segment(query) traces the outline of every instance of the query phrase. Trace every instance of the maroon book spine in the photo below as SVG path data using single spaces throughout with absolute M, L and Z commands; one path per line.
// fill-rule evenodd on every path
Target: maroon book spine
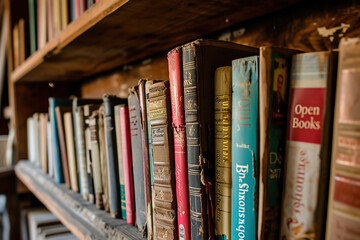
M 186 131 L 184 113 L 184 106 L 183 99 L 184 101 L 182 81 L 182 66 L 181 47 L 177 47 L 168 53 L 168 62 L 170 85 L 171 104 L 173 133 L 174 137 L 174 149 L 176 188 L 177 207 L 178 231 L 179 239 L 191 239 L 189 195 L 188 188 L 188 180 L 186 146 Z
M 126 213 L 126 219 L 128 224 L 134 225 L 135 221 L 134 202 L 133 181 L 132 170 L 131 147 L 130 133 L 129 120 L 129 112 L 128 107 L 120 107 L 120 122 L 121 134 L 122 146 L 123 162 L 123 166 L 125 186 Z

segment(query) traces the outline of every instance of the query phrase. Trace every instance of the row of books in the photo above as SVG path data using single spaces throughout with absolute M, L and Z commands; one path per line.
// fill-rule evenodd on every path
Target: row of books
M 272 47 L 253 48 L 228 42 L 202 39 L 174 48 L 168 55 L 169 81 L 141 80 L 138 85 L 130 89 L 128 100 L 105 95 L 102 100 L 70 99 L 49 99 L 49 121 L 46 114 L 36 114 L 28 120 L 29 158 L 60 182 L 64 179 L 68 187 L 83 194 L 84 198 L 109 211 L 112 216 L 125 218 L 129 224 L 134 224 L 151 239 L 206 239 L 215 237 L 225 239 L 322 239 L 356 239 L 360 220 L 359 190 L 360 174 L 357 158 L 359 142 L 359 109 L 357 88 L 358 66 L 360 59 L 360 39 L 343 39 L 340 46 L 338 77 L 336 79 L 338 54 L 334 52 L 301 53 L 291 50 Z
M 24 61 L 28 54 L 33 54 L 39 49 L 43 48 L 47 42 L 49 42 L 65 29 L 69 23 L 75 20 L 85 12 L 84 11 L 100 0 L 28 0 L 29 18 L 21 18 L 18 22 L 14 24 L 13 31 L 13 42 L 14 64 L 15 68 L 18 66 Z M 29 36 L 29 42 L 25 38 L 25 36 Z M 25 49 L 29 46 L 29 50 Z

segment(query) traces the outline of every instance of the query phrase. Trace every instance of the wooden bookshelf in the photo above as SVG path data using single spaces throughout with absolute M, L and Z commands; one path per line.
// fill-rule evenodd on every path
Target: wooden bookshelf
M 239 22 L 267 14 L 300 2 L 300 0 L 252 1 L 220 1 L 216 0 L 202 1 L 187 0 L 165 1 L 131 0 L 101 0 L 88 9 L 85 13 L 73 22 L 59 35 L 45 46 L 30 57 L 11 73 L 11 82 L 38 81 L 42 82 L 57 81 L 77 81 L 150 56 L 202 36 L 205 34 L 220 30 Z
M 16 175 L 29 189 L 50 211 L 54 213 L 69 230 L 80 239 L 143 239 L 141 233 L 133 226 L 128 225 L 125 220 L 112 218 L 109 213 L 102 210 L 97 209 L 95 205 L 85 201 L 79 193 L 76 193 L 66 188 L 64 184 L 58 184 L 40 169 L 30 162 L 25 160 L 19 162 L 15 168 Z

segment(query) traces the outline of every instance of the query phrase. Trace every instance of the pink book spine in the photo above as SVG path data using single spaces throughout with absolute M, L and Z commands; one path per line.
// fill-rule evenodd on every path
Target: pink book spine
M 186 145 L 186 132 L 184 115 L 184 111 L 182 77 L 182 66 L 181 49 L 179 46 L 168 53 L 168 62 L 170 85 L 172 119 L 172 123 L 174 135 L 174 148 L 176 188 L 177 207 L 178 229 L 179 239 L 184 240 L 190 240 L 191 238 L 189 195 L 188 188 L 188 175 L 187 168 Z
M 128 107 L 120 107 L 120 118 L 122 147 L 123 159 L 123 167 L 124 173 L 125 189 L 126 211 L 126 219 L 128 224 L 134 225 L 135 221 L 134 202 L 133 182 L 132 169 L 130 138 L 129 119 L 129 114 Z

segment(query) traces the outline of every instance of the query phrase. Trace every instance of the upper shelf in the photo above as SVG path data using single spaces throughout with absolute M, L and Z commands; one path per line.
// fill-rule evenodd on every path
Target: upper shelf
M 85 13 L 72 23 L 60 34 L 43 48 L 31 56 L 21 65 L 11 73 L 11 80 L 15 82 L 36 81 L 44 82 L 57 81 L 77 81 L 88 77 L 152 55 L 200 37 L 205 34 L 220 30 L 242 21 L 276 11 L 301 1 L 299 0 L 262 0 L 258 1 L 220 0 L 197 1 L 193 0 L 174 0 L 160 1 L 138 0 L 101 0 L 88 9 Z

